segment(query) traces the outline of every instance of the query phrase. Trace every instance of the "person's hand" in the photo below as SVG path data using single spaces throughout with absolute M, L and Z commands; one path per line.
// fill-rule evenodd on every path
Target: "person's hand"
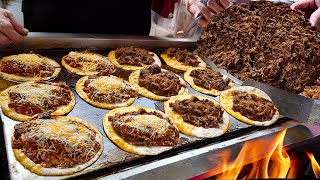
M 4 45 L 5 44 L 16 43 L 21 42 L 28 33 L 28 30 L 24 28 L 21 24 L 19 24 L 14 16 L 10 11 L 0 8 L 0 44 Z
M 223 11 L 232 5 L 231 1 L 229 0 L 210 0 L 207 2 L 207 6 L 206 6 L 202 4 L 200 6 L 200 11 L 202 12 L 203 16 L 204 17 L 200 19 L 198 23 L 202 28 L 206 26 L 209 22 L 213 15 L 215 15 L 215 14 Z
M 299 0 L 299 1 L 291 5 L 291 9 L 296 10 L 300 10 L 306 13 L 307 17 L 310 17 L 309 20 L 312 26 L 317 26 L 318 22 L 319 24 L 320 16 L 320 8 L 319 10 L 320 4 L 320 0 Z
M 230 0 L 208 0 L 207 5 L 205 5 L 198 0 L 188 0 L 187 7 L 188 11 L 194 15 L 196 15 L 200 12 L 202 12 L 203 16 L 198 22 L 199 26 L 200 26 L 203 28 L 208 24 L 213 15 L 223 11 L 232 5 L 232 4 Z

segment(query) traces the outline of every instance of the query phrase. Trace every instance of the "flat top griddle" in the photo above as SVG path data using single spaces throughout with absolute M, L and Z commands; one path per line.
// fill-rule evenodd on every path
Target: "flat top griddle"
M 202 139 L 189 136 L 180 133 L 180 140 L 178 145 L 173 149 L 155 156 L 144 156 L 132 154 L 124 151 L 118 147 L 111 141 L 107 137 L 103 129 L 102 120 L 109 110 L 98 108 L 91 105 L 81 99 L 77 94 L 75 90 L 75 84 L 82 76 L 76 75 L 67 71 L 62 65 L 62 69 L 60 73 L 52 82 L 64 81 L 69 85 L 76 98 L 76 103 L 74 109 L 67 115 L 71 116 L 75 116 L 83 119 L 95 126 L 102 134 L 104 139 L 104 149 L 99 159 L 93 164 L 84 170 L 69 176 L 59 176 L 59 178 L 92 178 L 107 174 L 115 173 L 126 168 L 176 155 L 184 151 L 190 150 L 210 144 L 225 141 L 225 140 L 235 138 L 246 133 L 266 128 L 267 127 L 256 127 L 241 122 L 230 116 L 230 128 L 225 135 L 215 138 Z M 14 159 L 11 147 L 11 137 L 13 133 L 13 126 L 19 121 L 13 121 L 1 113 L 1 117 L 4 124 L 5 137 L 11 178 L 16 179 L 39 179 L 56 178 L 58 177 L 39 176 L 26 169 L 18 162 Z M 56 48 L 52 47 L 47 49 L 32 49 L 32 52 L 37 53 L 55 60 L 60 64 L 61 58 L 72 50 L 83 50 L 88 49 L 92 51 L 106 56 L 113 48 L 94 48 L 90 47 L 86 48 Z M 141 96 L 132 104 L 151 108 L 161 110 L 161 102 L 152 100 Z M 172 46 L 172 41 L 165 41 L 168 44 L 162 44 L 161 47 L 154 47 L 150 45 L 144 48 L 154 52 L 160 57 L 160 53 L 167 47 Z M 7 50 L 0 53 L 1 57 L 8 55 L 30 52 L 30 49 L 21 49 L 19 50 Z M 189 93 L 208 97 L 217 100 L 219 103 L 219 97 L 210 96 L 197 92 L 188 86 Z M 128 44 L 134 45 L 138 40 L 128 39 Z M 186 47 L 182 45 L 186 49 L 193 50 L 194 46 Z M 278 124 L 285 119 L 279 119 Z M 125 76 L 129 73 L 120 73 Z M 276 122 L 273 126 L 277 126 Z M 142 46 L 136 45 L 138 47 Z

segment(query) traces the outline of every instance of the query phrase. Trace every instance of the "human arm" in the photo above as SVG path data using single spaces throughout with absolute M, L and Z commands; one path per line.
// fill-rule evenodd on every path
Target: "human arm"
M 21 24 L 19 24 L 13 14 L 9 11 L 5 9 L 1 8 L 0 9 L 0 44 L 2 45 L 6 44 L 15 43 L 21 42 L 28 33 L 28 30 L 24 28 Z
M 200 0 L 187 0 L 186 4 L 187 8 L 191 14 L 196 15 L 200 12 L 204 15 L 203 16 L 198 22 L 199 25 L 203 28 L 207 25 L 214 14 L 218 13 L 223 11 L 232 5 L 232 2 L 229 0 L 208 0 L 207 4 L 206 5 L 200 2 Z

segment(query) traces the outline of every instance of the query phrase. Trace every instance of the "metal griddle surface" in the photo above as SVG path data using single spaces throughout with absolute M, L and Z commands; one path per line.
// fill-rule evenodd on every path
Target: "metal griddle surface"
M 36 50 L 32 52 L 54 59 L 62 66 L 62 70 L 58 76 L 52 82 L 64 81 L 69 85 L 76 98 L 76 103 L 74 109 L 67 115 L 71 116 L 75 116 L 83 119 L 95 126 L 102 134 L 104 139 L 104 149 L 102 154 L 96 162 L 84 170 L 69 176 L 61 176 L 58 178 L 76 178 L 97 177 L 101 175 L 113 173 L 117 172 L 126 168 L 168 157 L 178 154 L 180 152 L 192 149 L 206 145 L 223 141 L 229 139 L 237 137 L 241 134 L 255 130 L 258 130 L 264 127 L 255 127 L 241 122 L 230 116 L 230 128 L 225 135 L 216 138 L 202 139 L 189 136 L 180 133 L 180 141 L 177 147 L 176 147 L 171 150 L 155 156 L 144 156 L 132 154 L 124 151 L 118 147 L 108 139 L 103 129 L 102 122 L 103 117 L 107 114 L 109 110 L 94 107 L 83 100 L 78 96 L 75 90 L 75 85 L 78 79 L 83 76 L 76 75 L 69 72 L 61 65 L 61 58 L 72 50 L 83 50 L 81 49 L 65 49 L 61 50 L 57 49 L 53 49 L 49 50 Z M 11 138 L 14 124 L 19 123 L 6 117 L 2 113 L 2 117 L 5 125 L 5 136 L 8 155 L 10 172 L 13 179 L 17 179 L 52 178 L 50 177 L 38 176 L 23 168 L 20 163 L 16 162 L 16 161 L 12 154 L 10 138 Z M 157 109 L 159 110 L 158 106 L 162 104 L 158 102 L 141 96 L 132 104 Z M 194 91 L 188 84 L 189 93 L 205 96 L 219 101 L 219 97 L 210 96 Z M 111 49 L 106 49 L 98 51 L 92 51 L 98 53 L 106 56 Z M 1 56 L 22 53 L 22 51 L 10 51 L 12 52 L 1 53 Z M 152 49 L 148 49 L 158 54 L 159 56 L 162 51 Z

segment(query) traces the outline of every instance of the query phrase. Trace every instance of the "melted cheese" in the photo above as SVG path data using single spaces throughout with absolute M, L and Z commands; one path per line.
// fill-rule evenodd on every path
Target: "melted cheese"
M 108 58 L 100 55 L 98 54 L 90 53 L 80 52 L 71 51 L 68 55 L 76 60 L 79 58 L 81 58 L 85 60 L 77 62 L 82 65 L 81 69 L 87 71 L 96 71 L 97 66 L 100 64 L 107 64 L 112 65 Z
M 59 89 L 60 87 L 52 85 L 47 84 L 33 83 L 26 83 L 18 86 L 14 89 L 12 89 L 12 92 L 18 93 L 24 96 L 24 97 L 22 100 L 26 101 L 31 102 L 40 106 L 43 106 L 44 104 L 42 96 L 43 97 L 45 97 L 56 96 L 50 92 L 55 89 Z
M 54 61 L 48 58 L 40 56 L 41 55 L 35 54 L 20 54 L 16 55 L 13 55 L 5 57 L 4 57 L 0 63 L 1 64 L 6 61 L 7 62 L 12 62 L 14 66 L 18 66 L 23 69 L 25 73 L 28 72 L 28 75 L 21 75 L 21 77 L 40 77 L 41 79 L 45 78 L 40 75 L 43 73 L 49 73 L 50 75 L 51 71 L 53 75 L 58 75 L 54 73 L 56 72 L 60 73 L 54 69 L 54 65 L 55 66 L 59 67 L 59 64 L 58 64 Z M 34 71 L 33 70 L 34 68 L 38 69 L 41 65 L 41 69 L 40 72 Z M 18 81 L 26 81 L 28 80 L 24 80 L 18 79 Z M 33 73 L 37 72 L 37 74 Z
M 113 92 L 116 93 L 116 94 L 121 92 L 121 90 L 126 89 L 132 89 L 132 88 L 129 83 L 115 76 L 100 76 L 100 77 L 95 79 L 91 79 L 91 81 L 88 86 L 90 86 L 96 88 L 98 93 L 108 94 Z
M 138 130 L 145 131 L 150 131 L 153 133 L 157 132 L 159 134 L 164 134 L 168 129 L 170 125 L 170 123 L 166 120 L 153 115 L 139 115 L 137 116 L 122 116 L 119 121 L 120 125 L 122 123 L 133 128 L 140 129 Z
M 9 58 L 8 60 L 12 60 L 13 59 L 23 63 L 23 64 L 28 65 L 39 65 L 43 62 L 44 62 L 48 61 L 44 58 L 37 56 L 39 55 L 33 54 L 17 54 L 19 55 L 14 55 Z
M 100 92 L 105 94 L 109 94 L 110 92 L 114 92 L 116 93 L 118 92 L 122 89 L 129 88 L 129 84 L 124 81 L 121 79 L 114 76 L 103 76 L 105 77 L 100 77 L 96 79 L 93 80 L 89 85 L 93 86 Z
M 45 143 L 46 139 L 56 140 L 66 145 L 70 145 L 71 149 L 66 147 L 66 150 L 70 153 L 82 152 L 81 153 L 84 157 L 91 152 L 94 151 L 94 147 L 97 142 L 94 140 L 96 136 L 95 132 L 85 126 L 78 123 L 72 124 L 73 121 L 67 120 L 45 119 L 39 119 L 35 120 L 36 124 L 31 127 L 22 137 L 25 138 L 31 138 L 38 137 L 37 143 L 40 148 L 44 144 L 41 143 Z M 49 150 L 55 150 L 53 149 L 46 149 Z

